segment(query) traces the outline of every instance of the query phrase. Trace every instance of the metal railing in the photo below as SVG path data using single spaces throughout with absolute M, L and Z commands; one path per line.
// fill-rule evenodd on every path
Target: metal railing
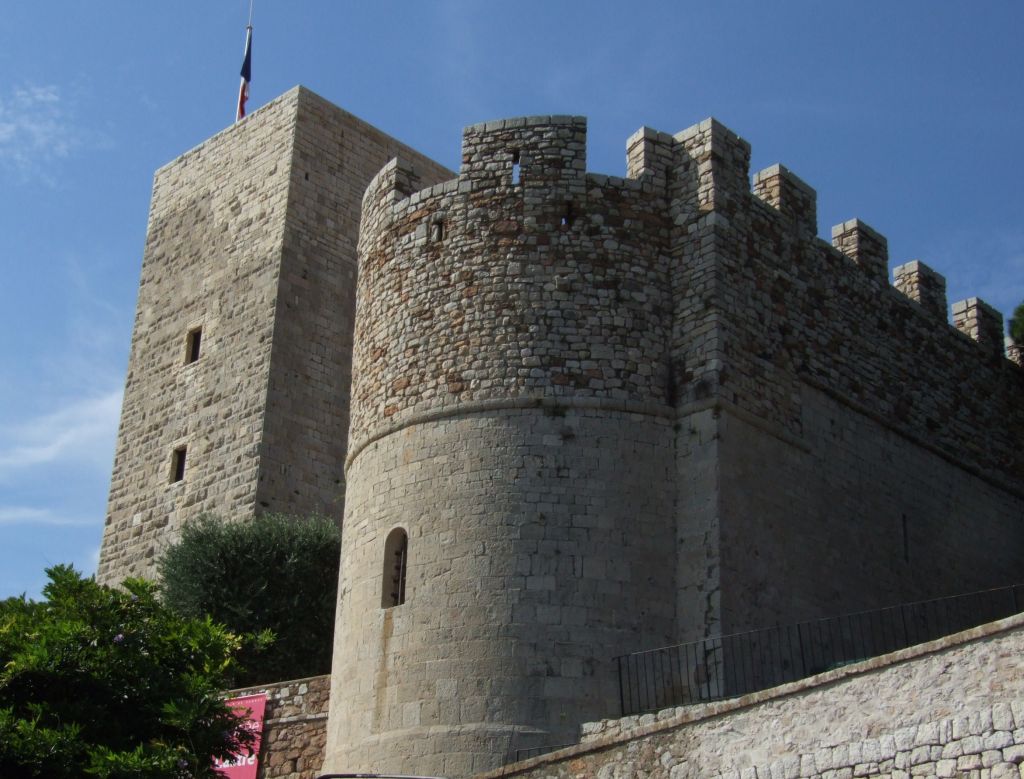
M 572 746 L 576 746 L 578 742 L 572 742 L 568 743 L 550 744 L 540 746 L 517 749 L 514 752 L 514 762 L 518 762 Z
M 1024 585 L 1012 586 L 800 623 L 711 638 L 617 657 L 621 707 L 623 716 L 676 706 L 735 697 L 811 676 L 837 667 L 935 639 L 1024 611 Z

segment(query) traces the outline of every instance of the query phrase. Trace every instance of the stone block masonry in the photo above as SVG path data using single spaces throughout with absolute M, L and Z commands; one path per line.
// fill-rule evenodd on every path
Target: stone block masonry
M 460 176 L 424 189 L 413 164 L 396 158 L 369 184 L 363 201 L 339 616 L 326 768 L 464 776 L 507 759 L 517 749 L 567 741 L 585 713 L 618 705 L 611 656 L 653 646 L 991 586 L 1012 580 L 1024 555 L 1024 494 L 1020 455 L 1022 374 L 991 346 L 992 316 L 983 304 L 971 303 L 960 334 L 938 315 L 941 279 L 919 264 L 901 269 L 901 294 L 887 285 L 886 238 L 856 218 L 834 229 L 832 247 L 816 237 L 815 191 L 786 168 L 775 165 L 748 181 L 749 144 L 712 119 L 674 136 L 643 129 L 628 141 L 629 180 L 587 173 L 584 119 L 552 115 L 488 122 L 465 129 Z M 401 599 L 388 600 L 388 538 L 407 537 Z M 990 431 L 982 448 L 963 441 L 978 428 Z
M 482 775 L 476 779 L 594 779 L 801 779 L 815 777 L 823 779 L 945 777 L 960 779 L 1021 779 L 1024 775 L 1024 614 L 949 637 L 770 690 L 721 703 L 671 709 L 654 714 L 584 724 L 582 745 Z
M 674 545 L 671 526 L 663 521 L 671 513 L 671 427 L 666 421 L 641 414 L 531 403 L 521 408 L 463 407 L 450 416 L 424 419 L 367 445 L 348 468 L 349 490 L 335 650 L 327 770 L 385 771 L 457 777 L 498 765 L 519 749 L 573 740 L 578 722 L 618 705 L 612 655 L 637 644 L 662 645 L 671 637 L 673 601 L 664 597 L 662 572 L 671 571 Z M 391 583 L 381 572 L 386 538 L 398 527 L 409 534 L 405 604 L 382 609 L 382 589 Z
M 1000 321 L 987 305 L 976 300 L 954 305 L 955 328 L 949 325 L 942 278 L 919 263 L 899 267 L 896 289 L 885 283 L 888 254 L 885 237 L 855 218 L 832 229 L 831 247 L 808 230 L 815 211 L 813 190 L 780 165 L 756 174 L 753 194 L 747 185 L 749 145 L 711 120 L 675 135 L 677 162 L 668 182 L 677 233 L 672 238 L 675 322 L 671 371 L 680 433 L 676 440 L 681 567 L 677 568 L 679 641 L 702 638 L 702 631 L 728 633 L 1012 582 L 1024 549 L 1024 461 L 1019 441 L 1024 440 L 1024 373 L 1002 354 Z M 691 573 L 708 571 L 703 585 Z
M 346 517 L 332 712 L 326 768 L 460 776 L 495 765 L 517 749 L 571 736 L 585 712 L 607 710 L 617 697 L 610 657 L 638 641 L 662 643 L 673 634 L 672 574 L 673 444 L 666 357 L 671 315 L 667 218 L 658 215 L 659 195 L 640 183 L 587 175 L 585 168 L 585 123 L 580 117 L 532 117 L 468 127 L 464 136 L 462 174 L 452 181 L 416 192 L 413 172 L 401 159 L 385 168 L 367 190 L 361 235 Z M 385 539 L 397 528 L 409 534 L 407 602 L 381 610 L 381 555 Z
M 128 576 L 153 576 L 160 550 L 175 539 L 184 521 L 207 511 L 235 520 L 266 510 L 294 514 L 321 513 L 340 520 L 343 506 L 349 375 L 356 268 L 355 248 L 361 198 L 367 182 L 395 153 L 410 156 L 426 182 L 450 177 L 450 172 L 308 91 L 298 87 L 159 170 L 155 178 L 132 345 L 98 576 L 101 582 L 116 582 Z
M 265 693 L 267 697 L 257 779 L 314 779 L 318 774 L 323 759 L 330 684 L 330 676 L 319 676 L 230 691 L 226 694 L 229 698 Z
M 613 655 L 665 644 L 1005 584 L 1018 578 L 1024 553 L 1024 375 L 1016 348 L 1005 353 L 1000 315 L 976 298 L 954 304 L 950 326 L 943 277 L 917 260 L 899 265 L 891 287 L 886 237 L 857 218 L 833 228 L 831 244 L 817 238 L 816 190 L 780 164 L 749 177 L 750 144 L 712 118 L 672 135 L 643 127 L 627 141 L 626 179 L 587 171 L 586 120 L 573 116 L 532 116 L 466 127 L 458 176 L 299 87 L 160 170 L 156 176 L 99 576 L 104 582 L 153 573 L 155 560 L 188 519 L 209 510 L 236 520 L 264 511 L 345 515 L 326 770 L 383 770 L 462 777 L 498 767 L 520 749 L 570 741 L 580 724 L 616 710 Z M 792 772 L 767 755 L 767 776 Z M 839 777 L 872 760 L 827 768 Z

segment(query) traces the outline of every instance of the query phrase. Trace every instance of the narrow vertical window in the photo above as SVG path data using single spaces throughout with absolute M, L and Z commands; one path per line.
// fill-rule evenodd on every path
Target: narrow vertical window
M 184 480 L 185 473 L 187 446 L 181 446 L 174 449 L 172 454 L 171 483 L 179 482 Z
M 395 528 L 387 537 L 384 550 L 382 593 L 381 608 L 390 608 L 401 605 L 405 602 L 406 580 L 406 574 L 408 559 L 408 538 L 406 532 L 400 528 Z
M 445 226 L 443 220 L 439 220 L 432 223 L 431 228 L 431 239 L 435 242 L 440 242 L 444 240 L 445 234 Z
M 571 226 L 575 218 L 575 217 L 572 201 L 567 201 L 565 204 L 565 209 L 561 221 L 561 225 L 566 226 Z
M 520 184 L 520 175 L 521 171 L 520 160 L 520 154 L 518 150 L 512 152 L 512 179 L 511 183 L 514 185 Z
M 201 352 L 202 332 L 202 326 L 191 329 L 187 334 L 186 351 L 186 363 L 193 363 L 198 361 Z

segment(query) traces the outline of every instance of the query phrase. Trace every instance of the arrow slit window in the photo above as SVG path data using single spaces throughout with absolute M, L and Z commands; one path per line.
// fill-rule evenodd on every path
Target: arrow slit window
M 385 543 L 383 567 L 381 608 L 390 608 L 401 605 L 405 602 L 406 588 L 406 573 L 408 561 L 408 536 L 402 528 L 395 528 L 388 536 Z
M 171 472 L 171 483 L 179 482 L 184 480 L 185 474 L 187 447 L 183 445 L 174 449 L 172 453 Z
M 189 330 L 186 339 L 186 364 L 196 363 L 199 359 L 201 354 L 202 327 L 198 326 Z

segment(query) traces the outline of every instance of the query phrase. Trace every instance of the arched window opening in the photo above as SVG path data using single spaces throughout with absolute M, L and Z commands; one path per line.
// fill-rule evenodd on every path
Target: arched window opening
M 407 561 L 408 555 L 408 536 L 402 528 L 396 528 L 388 535 L 385 545 L 383 567 L 381 608 L 390 608 L 401 605 L 405 602 Z

